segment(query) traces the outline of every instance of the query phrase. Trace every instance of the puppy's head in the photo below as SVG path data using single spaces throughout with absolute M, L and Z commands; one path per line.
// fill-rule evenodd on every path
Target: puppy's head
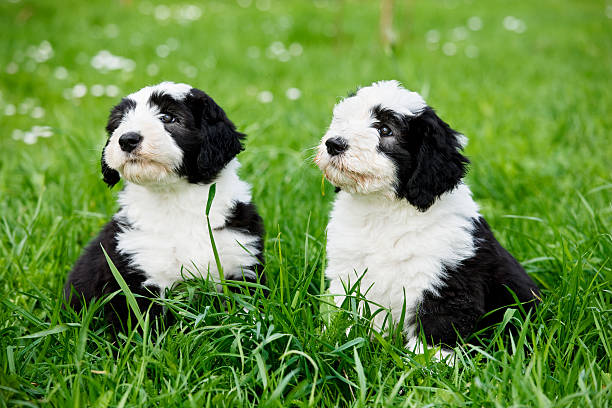
M 466 140 L 464 136 L 453 130 L 435 114 L 418 93 L 406 90 L 396 81 L 381 81 L 359 90 L 336 105 L 334 109 L 331 125 L 321 141 L 315 161 L 330 182 L 344 191 L 360 194 L 379 194 L 405 199 L 421 211 L 427 210 L 440 195 L 455 188 L 465 174 L 468 161 L 460 152 Z
M 118 182 L 121 176 L 133 183 L 149 186 L 168 184 L 184 179 L 192 183 L 209 183 L 242 149 L 241 141 L 245 136 L 236 131 L 234 124 L 229 120 L 223 110 L 205 93 L 188 85 L 165 82 L 157 85 L 146 87 L 124 98 L 112 110 L 106 127 L 109 137 L 102 153 L 102 172 L 105 182 L 111 187 Z

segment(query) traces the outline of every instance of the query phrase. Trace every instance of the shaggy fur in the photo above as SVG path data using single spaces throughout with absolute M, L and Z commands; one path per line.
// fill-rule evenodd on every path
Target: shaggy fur
M 102 245 L 134 293 L 150 297 L 163 295 L 165 290 L 177 282 L 193 277 L 206 277 L 218 283 L 219 276 L 212 249 L 205 213 L 210 185 L 216 182 L 216 193 L 210 212 L 210 222 L 226 279 L 265 283 L 263 271 L 263 222 L 251 200 L 250 186 L 237 176 L 239 164 L 235 157 L 242 149 L 243 134 L 239 133 L 223 111 L 207 94 L 188 85 L 165 83 L 145 88 L 128 96 L 112 109 L 106 129 L 109 137 L 102 154 L 102 173 L 104 181 L 111 187 L 124 178 L 124 188 L 119 194 L 119 211 L 86 248 L 69 275 L 65 288 L 65 296 L 76 310 L 83 304 L 120 289 L 109 268 L 100 247 Z M 107 304 L 106 315 L 116 328 L 121 326 L 129 315 L 124 296 L 116 296 Z M 138 298 L 142 309 L 151 305 L 148 299 Z M 153 314 L 159 314 L 160 308 L 153 305 Z
M 419 347 L 417 339 L 423 333 L 429 344 L 453 347 L 460 337 L 465 339 L 480 328 L 498 321 L 505 307 L 515 304 L 513 292 L 526 309 L 533 307 L 538 295 L 538 288 L 521 266 L 496 240 L 463 181 L 468 161 L 460 152 L 467 139 L 444 123 L 418 94 L 404 89 L 397 81 L 382 81 L 361 89 L 335 106 L 331 124 L 319 147 L 316 162 L 327 178 L 340 190 L 334 203 L 328 227 L 326 276 L 330 281 L 330 293 L 334 294 L 338 305 L 342 304 L 347 290 L 360 279 L 360 289 L 374 308 L 383 307 L 389 309 L 391 322 L 397 323 L 405 306 L 404 330 L 410 347 Z M 389 322 L 387 314 L 379 313 L 374 318 L 375 327 L 382 330 Z M 484 319 L 483 314 L 502 308 Z

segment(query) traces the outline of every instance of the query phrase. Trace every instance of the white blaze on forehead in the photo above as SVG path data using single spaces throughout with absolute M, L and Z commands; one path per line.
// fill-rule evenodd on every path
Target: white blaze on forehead
M 137 103 L 146 103 L 153 92 L 158 92 L 166 94 L 177 100 L 183 100 L 189 93 L 193 87 L 187 84 L 181 83 L 163 82 L 159 84 L 145 87 L 127 96 L 127 98 L 134 100 Z
M 343 112 L 347 107 L 354 114 L 354 105 L 361 105 L 369 113 L 372 108 L 379 105 L 384 108 L 389 109 L 404 115 L 413 116 L 417 114 L 427 107 L 425 100 L 417 92 L 413 92 L 403 88 L 397 80 L 375 82 L 370 86 L 359 89 L 355 96 L 346 99 L 339 103 L 334 110 L 334 116 L 343 116 Z

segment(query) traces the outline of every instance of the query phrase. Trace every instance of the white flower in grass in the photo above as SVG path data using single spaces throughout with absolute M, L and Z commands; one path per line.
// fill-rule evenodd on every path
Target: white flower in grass
M 448 56 L 452 56 L 456 54 L 457 48 L 455 44 L 451 42 L 448 42 L 444 44 L 442 48 L 443 53 Z
M 69 74 L 66 68 L 62 66 L 58 66 L 60 67 L 55 68 L 54 73 L 55 78 L 61 80 L 67 79 Z
M 123 66 L 123 68 L 122 66 L 124 72 L 133 72 L 136 67 L 136 62 L 130 59 L 124 59 Z
M 33 126 L 31 130 L 31 132 L 35 134 L 38 137 L 42 137 L 47 138 L 52 136 L 53 134 L 52 130 L 50 126 Z
M 91 60 L 91 66 L 100 71 L 125 70 L 123 71 L 129 72 L 133 71 L 136 65 L 134 61 L 130 59 L 119 56 L 114 55 L 110 52 L 106 50 L 100 50 Z
M 15 105 L 11 104 L 7 104 L 5 107 L 4 111 L 4 115 L 7 116 L 12 116 L 16 114 L 16 109 Z
M 426 32 L 426 41 L 429 43 L 438 43 L 440 40 L 440 34 L 438 30 L 433 29 Z
M 22 140 L 27 144 L 32 144 L 36 143 L 37 139 L 38 139 L 36 135 L 33 133 L 28 131 L 24 133 L 23 138 Z
M 273 101 L 273 96 L 272 92 L 268 91 L 261 91 L 257 96 L 258 101 L 265 104 L 270 103 Z
M 156 54 L 161 58 L 165 58 L 170 54 L 170 50 L 171 51 L 169 46 L 165 44 L 162 44 L 156 47 Z
M 297 88 L 288 88 L 286 92 L 286 97 L 291 100 L 296 100 L 300 98 L 301 96 L 301 91 Z
M 171 37 L 166 41 L 166 44 L 171 52 L 177 50 L 180 44 L 178 40 L 175 38 Z
M 468 19 L 467 24 L 468 28 L 473 31 L 478 31 L 482 29 L 483 24 L 481 18 L 477 16 L 473 16 Z
M 519 34 L 521 34 L 525 32 L 527 28 L 525 23 L 521 20 L 518 20 L 518 23 L 516 28 L 514 31 Z
M 146 71 L 149 76 L 154 76 L 158 74 L 159 72 L 159 68 L 156 64 L 152 63 L 147 66 Z
M 48 41 L 44 40 L 37 46 L 32 46 L 28 47 L 27 51 L 27 55 L 33 60 L 38 63 L 42 63 L 48 60 L 55 54 L 51 45 Z
M 296 57 L 301 55 L 303 51 L 303 48 L 301 44 L 296 42 L 297 43 L 292 43 L 289 47 L 289 52 L 291 55 L 292 56 Z
M 503 20 L 503 25 L 505 29 L 510 31 L 514 31 L 518 25 L 518 21 L 515 17 L 511 16 L 506 16 Z
M 106 50 L 100 50 L 91 60 L 91 66 L 97 70 L 108 69 L 119 69 L 119 59 Z
M 13 61 L 6 65 L 5 71 L 7 74 L 12 75 L 18 72 L 19 68 L 18 64 L 15 62 Z
M 23 131 L 19 129 L 13 130 L 12 134 L 12 138 L 16 140 L 21 140 L 27 144 L 32 144 L 36 143 L 37 139 L 41 137 L 46 138 L 51 137 L 53 134 L 51 127 L 47 126 L 34 126 L 28 131 Z
M 270 52 L 273 56 L 278 56 L 285 52 L 285 48 L 283 43 L 279 41 L 275 41 L 268 48 Z
M 32 109 L 30 116 L 35 119 L 39 119 L 44 117 L 46 112 L 45 112 L 44 108 L 37 106 Z
M 90 87 L 91 94 L 95 97 L 100 97 L 104 95 L 105 90 L 104 85 L 99 84 L 95 84 Z
M 15 140 L 23 140 L 24 134 L 24 133 L 22 130 L 18 129 L 14 129 L 12 133 L 12 138 Z
M 202 11 L 200 7 L 196 5 L 184 5 L 177 10 L 177 20 L 182 21 L 194 21 L 199 19 L 202 15 Z
M 187 65 L 183 67 L 181 71 L 188 77 L 191 78 L 195 78 L 198 72 L 197 68 L 193 66 L 189 65 Z
M 107 85 L 105 89 L 105 92 L 108 97 L 116 97 L 119 95 L 120 89 L 115 85 Z
M 18 113 L 22 115 L 24 115 L 28 113 L 33 109 L 36 104 L 36 100 L 32 98 L 27 98 L 19 105 L 18 109 Z
M 509 31 L 513 31 L 520 34 L 525 32 L 527 28 L 525 22 L 513 16 L 506 16 L 503 21 L 503 25 L 505 29 Z
M 468 35 L 468 30 L 464 27 L 457 27 L 453 29 L 452 34 L 452 39 L 455 41 L 460 41 L 466 39 Z
M 291 58 L 290 54 L 286 51 L 284 52 L 278 56 L 278 60 L 281 62 L 288 62 Z
M 171 10 L 168 6 L 164 5 L 159 5 L 155 7 L 154 12 L 154 16 L 156 19 L 161 21 L 169 19 L 171 16 Z
M 238 5 L 241 7 L 245 8 L 249 7 L 252 3 L 252 0 L 237 0 Z
M 76 98 L 80 98 L 84 97 L 87 93 L 87 87 L 85 84 L 79 83 L 72 88 L 72 97 Z
M 267 48 L 266 52 L 266 56 L 271 59 L 276 59 L 282 62 L 286 62 L 290 60 L 292 56 L 297 56 L 301 54 L 303 50 L 301 44 L 297 43 L 292 43 L 288 49 L 285 46 L 281 41 L 275 41 Z

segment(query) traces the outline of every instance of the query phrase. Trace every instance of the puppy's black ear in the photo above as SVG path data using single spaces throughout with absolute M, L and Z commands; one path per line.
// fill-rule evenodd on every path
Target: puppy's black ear
M 237 131 L 234 124 L 228 119 L 224 111 L 204 92 L 194 88 L 186 98 L 186 102 L 192 112 L 195 122 L 195 126 L 201 129 L 203 139 L 197 159 L 197 166 L 202 183 L 210 183 L 227 164 L 239 153 L 243 150 L 242 141 L 246 136 Z
M 104 153 L 112 134 L 120 124 L 125 114 L 130 110 L 134 109 L 136 105 L 136 102 L 128 98 L 123 98 L 117 105 L 112 108 L 109 117 L 106 128 L 109 137 L 102 152 L 101 163 L 101 170 L 103 177 L 103 181 L 111 188 L 120 181 L 120 174 L 115 170 L 109 167 L 104 158 Z
M 398 195 L 406 199 L 421 211 L 426 211 L 440 195 L 453 189 L 459 184 L 466 173 L 469 160 L 459 152 L 462 147 L 459 139 L 461 135 L 438 117 L 432 108 L 428 107 L 418 116 L 410 121 L 410 136 L 420 140 L 420 145 L 416 143 L 413 159 L 413 172 L 398 185 Z
M 120 174 L 115 170 L 109 167 L 104 158 L 104 152 L 109 143 L 108 139 L 105 146 L 102 151 L 101 164 L 101 170 L 103 177 L 103 181 L 111 188 L 120 181 Z

